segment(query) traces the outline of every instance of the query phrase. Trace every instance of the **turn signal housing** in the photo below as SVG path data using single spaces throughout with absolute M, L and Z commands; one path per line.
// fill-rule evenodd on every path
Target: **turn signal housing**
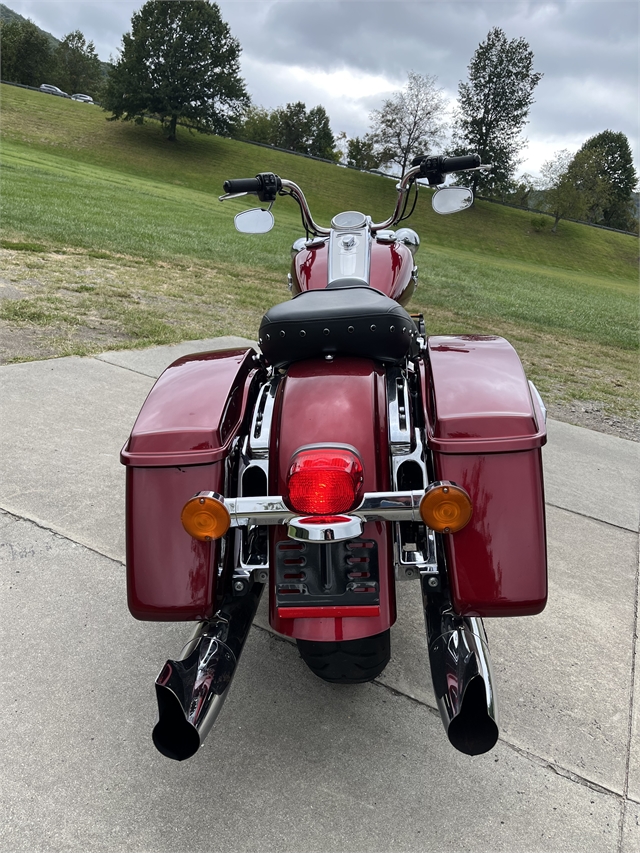
M 471 519 L 473 509 L 471 500 L 467 492 L 461 487 L 452 482 L 442 481 L 433 483 L 429 486 L 421 500 L 419 509 L 421 518 L 427 527 L 439 533 L 453 533 L 462 529 Z
M 209 541 L 219 539 L 226 534 L 230 526 L 230 515 L 222 497 L 214 492 L 198 493 L 186 503 L 181 514 L 181 519 L 184 529 L 194 538 L 201 541 Z
M 362 462 L 354 449 L 343 446 L 318 446 L 299 449 L 293 456 L 286 480 L 285 492 L 283 498 L 287 506 L 294 511 L 306 515 L 338 515 L 352 510 L 361 503 L 364 480 L 364 470 Z

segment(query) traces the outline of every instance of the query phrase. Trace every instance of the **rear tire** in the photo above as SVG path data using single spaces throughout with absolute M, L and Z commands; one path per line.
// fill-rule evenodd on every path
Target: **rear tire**
M 325 681 L 332 683 L 353 684 L 371 681 L 383 671 L 390 659 L 390 629 L 379 634 L 360 639 L 336 642 L 321 642 L 296 639 L 301 657 L 314 674 Z

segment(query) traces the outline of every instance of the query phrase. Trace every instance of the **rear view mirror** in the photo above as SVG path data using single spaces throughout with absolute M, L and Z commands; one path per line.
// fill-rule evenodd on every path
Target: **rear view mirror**
M 234 217 L 234 223 L 237 230 L 242 233 L 258 234 L 270 231 L 274 225 L 274 218 L 270 211 L 259 208 L 242 211 Z
M 470 189 L 462 187 L 444 187 L 436 191 L 432 198 L 432 206 L 435 212 L 442 214 L 448 214 L 458 212 L 469 208 L 473 202 L 473 194 Z

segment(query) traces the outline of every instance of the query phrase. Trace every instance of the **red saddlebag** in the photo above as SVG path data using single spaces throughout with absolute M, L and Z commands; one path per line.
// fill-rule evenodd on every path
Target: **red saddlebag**
M 459 614 L 492 617 L 537 614 L 545 608 L 547 589 L 545 517 L 541 449 L 547 438 L 542 410 L 527 381 L 517 353 L 505 339 L 491 336 L 436 336 L 428 339 L 428 358 L 423 371 L 423 392 L 427 413 L 427 441 L 433 453 L 436 479 L 454 481 L 466 489 L 473 503 L 473 518 L 463 530 L 445 537 L 447 557 L 454 608 Z
M 127 466 L 126 489 L 126 548 L 128 603 L 133 617 L 145 620 L 176 621 L 205 619 L 213 614 L 220 543 L 195 541 L 182 527 L 180 516 L 185 502 L 199 490 L 224 491 L 224 461 L 242 424 L 252 381 L 256 373 L 253 349 L 241 349 L 191 355 L 177 360 L 164 371 L 148 395 L 121 455 L 121 462 Z

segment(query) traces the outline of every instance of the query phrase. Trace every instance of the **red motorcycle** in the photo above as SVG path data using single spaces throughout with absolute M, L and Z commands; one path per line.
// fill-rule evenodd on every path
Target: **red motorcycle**
M 245 211 L 235 217 L 237 230 L 258 233 L 274 225 L 270 209 L 277 196 L 290 196 L 299 204 L 307 237 L 295 241 L 289 282 L 293 298 L 266 311 L 259 330 L 260 354 L 250 348 L 203 353 L 179 358 L 160 376 L 144 404 L 121 456 L 127 468 L 127 575 L 129 611 L 140 620 L 196 621 L 196 628 L 178 659 L 167 661 L 155 682 L 160 716 L 152 737 L 160 753 L 179 761 L 197 752 L 223 705 L 264 587 L 268 587 L 270 624 L 276 632 L 296 639 L 301 658 L 323 680 L 348 684 L 376 679 L 390 659 L 390 628 L 396 618 L 395 584 L 412 579 L 420 583 L 433 685 L 447 735 L 454 748 L 471 755 L 489 751 L 498 739 L 498 716 L 492 668 L 482 618 L 539 614 L 547 597 L 545 525 L 541 449 L 546 440 L 545 409 L 511 344 L 497 336 L 426 336 L 422 318 L 404 310 L 416 287 L 418 235 L 410 229 L 389 230 L 406 216 L 410 190 L 419 178 L 438 188 L 447 173 L 482 168 L 478 156 L 461 157 L 419 157 L 399 182 L 396 207 L 388 221 L 377 223 L 355 210 L 336 214 L 328 229 L 315 223 L 300 187 L 271 173 L 225 182 L 223 200 L 253 193 L 270 208 Z M 452 213 L 471 206 L 470 190 L 443 186 L 432 195 L 438 213 Z

